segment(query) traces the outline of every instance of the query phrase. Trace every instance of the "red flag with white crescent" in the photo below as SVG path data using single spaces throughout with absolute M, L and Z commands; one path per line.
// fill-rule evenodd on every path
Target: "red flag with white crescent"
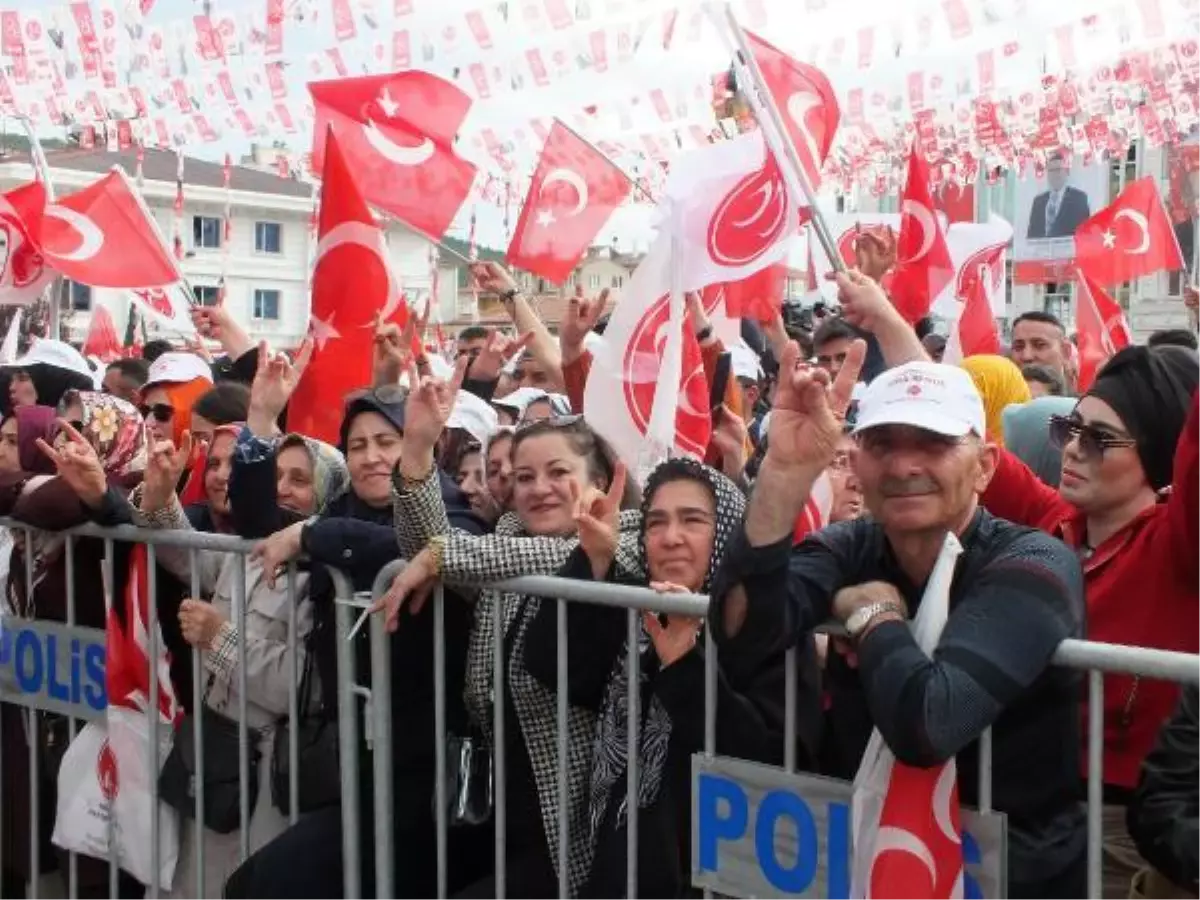
M 43 183 L 34 181 L 20 186 L 0 196 L 0 305 L 25 305 L 38 298 L 54 278 L 55 273 L 46 262 L 37 244 L 37 236 L 40 231 L 46 203 L 46 195 Z
M 477 169 L 454 152 L 456 134 L 472 103 L 469 97 L 453 84 L 426 72 L 415 70 L 400 73 L 309 83 L 308 88 L 313 99 L 315 115 L 312 167 L 315 172 L 323 172 L 327 129 L 332 127 L 363 196 L 369 203 L 388 212 L 433 239 L 441 239 L 470 191 Z
M 897 244 L 897 262 L 891 278 L 890 295 L 893 303 L 908 322 L 915 323 L 928 314 L 934 301 L 955 276 L 955 266 L 930 192 L 930 176 L 928 164 L 914 142 L 910 155 L 907 180 L 901 206 L 901 221 Z
M 50 265 L 69 279 L 92 286 L 124 288 L 158 287 L 176 282 L 181 277 L 175 261 L 167 250 L 154 222 L 139 200 L 122 172 L 117 169 L 83 189 L 46 206 L 39 239 L 42 252 Z
M 970 356 L 984 354 L 1000 354 L 1001 342 L 992 300 L 993 296 L 1004 290 L 1006 274 L 1004 261 L 1006 244 L 984 247 L 975 253 L 964 262 L 958 273 L 955 295 L 960 307 L 959 317 L 953 325 L 944 351 L 943 362 L 955 365 Z
M 512 265 L 537 274 L 557 284 L 564 282 L 615 210 L 627 197 L 631 189 L 631 182 L 616 165 L 560 122 L 556 120 L 547 138 L 507 252 L 507 261 Z
M 1131 330 L 1120 305 L 1104 291 L 1102 286 L 1079 269 L 1077 273 L 1078 297 L 1076 316 L 1077 337 L 1079 353 L 1079 372 L 1077 388 L 1081 394 L 1090 388 L 1099 370 L 1118 351 L 1132 344 Z
M 341 150 L 341 142 L 331 131 L 326 137 L 309 334 L 314 343 L 313 354 L 289 405 L 288 420 L 289 429 L 335 444 L 338 440 L 345 395 L 370 383 L 374 317 L 382 310 L 387 320 L 402 301 L 399 287 L 390 272 L 383 235 L 364 199 Z
M 1174 271 L 1184 268 L 1184 260 L 1170 219 L 1166 211 L 1154 177 L 1147 176 L 1128 184 L 1115 201 L 1081 224 L 1075 232 L 1076 260 L 1078 268 L 1099 284 L 1112 285 L 1164 271 Z

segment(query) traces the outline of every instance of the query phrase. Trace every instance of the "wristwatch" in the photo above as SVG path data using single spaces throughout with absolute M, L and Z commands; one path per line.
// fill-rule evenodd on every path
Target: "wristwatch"
M 844 626 L 847 633 L 851 638 L 857 638 L 872 620 L 884 613 L 896 613 L 903 616 L 905 611 L 896 603 L 889 601 L 880 601 L 858 608 L 846 619 Z

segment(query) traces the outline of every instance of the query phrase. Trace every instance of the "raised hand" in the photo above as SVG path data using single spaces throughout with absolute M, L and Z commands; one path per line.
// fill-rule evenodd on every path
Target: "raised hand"
M 877 282 L 895 266 L 897 258 L 897 235 L 889 225 L 880 225 L 863 227 L 860 223 L 856 228 L 855 252 L 856 268 L 869 278 Z
M 154 441 L 148 430 L 146 437 L 149 451 L 142 489 L 141 508 L 144 513 L 154 512 L 167 506 L 185 469 L 192 459 L 193 441 L 190 431 L 184 431 L 179 449 L 170 440 Z
M 667 624 L 663 626 L 658 613 L 647 611 L 643 613 L 643 622 L 647 632 L 651 639 L 662 668 L 666 668 L 679 660 L 694 648 L 703 623 L 703 618 L 671 614 L 667 614 Z M 691 593 L 685 587 L 669 582 L 652 582 L 648 585 L 658 593 Z
M 198 356 L 207 363 L 211 364 L 213 360 L 212 354 L 198 336 L 185 339 L 185 346 L 186 350 Z
M 527 332 L 516 338 L 510 338 L 499 331 L 493 331 L 489 336 L 485 347 L 470 365 L 470 375 L 473 380 L 484 381 L 496 381 L 505 366 L 528 349 L 535 336 L 533 332 Z
M 221 626 L 226 620 L 219 610 L 210 603 L 205 601 L 188 598 L 181 602 L 178 615 L 183 638 L 190 645 L 207 649 L 220 632 Z
M 430 376 L 421 377 L 414 362 L 409 363 L 409 383 L 411 387 L 406 400 L 402 460 L 410 453 L 422 455 L 431 453 L 453 409 L 466 372 L 468 358 L 458 359 L 452 379 L 446 381 Z
M 559 341 L 563 365 L 573 362 L 581 357 L 584 351 L 584 342 L 587 335 L 595 326 L 603 312 L 610 293 L 608 288 L 603 289 L 598 297 L 590 300 L 584 297 L 582 285 L 577 285 L 574 296 L 570 298 L 564 318 L 559 327 Z
M 78 431 L 63 419 L 58 419 L 59 427 L 68 439 L 57 448 L 53 447 L 41 438 L 36 438 L 36 445 L 55 465 L 58 476 L 64 480 L 88 507 L 99 508 L 107 489 L 107 480 L 101 463 L 95 450 Z
M 398 626 L 400 610 L 407 602 L 414 614 L 419 613 L 430 594 L 438 579 L 432 553 L 428 549 L 424 549 L 411 560 L 400 573 L 396 575 L 388 589 L 371 608 L 369 612 L 387 611 L 386 625 L 388 632 L 394 632 Z
M 372 355 L 373 385 L 377 387 L 397 384 L 411 354 L 411 342 L 406 341 L 404 332 L 407 328 L 403 329 L 394 322 L 385 322 L 380 312 L 376 317 Z M 414 320 L 410 315 L 409 324 Z
M 252 387 L 247 423 L 253 433 L 261 437 L 269 437 L 274 434 L 276 421 L 294 392 L 312 356 L 313 350 L 313 338 L 305 338 L 293 364 L 284 353 L 271 353 L 265 341 L 259 343 L 258 364 Z
M 779 381 L 771 418 L 765 461 L 784 468 L 802 468 L 818 472 L 826 468 L 832 461 L 842 434 L 845 413 L 865 358 L 866 343 L 857 339 L 849 349 L 845 363 L 830 387 L 828 373 L 801 362 L 799 347 L 790 341 L 780 362 Z
M 503 294 L 509 291 L 516 290 L 516 283 L 512 276 L 500 263 L 492 261 L 475 262 L 470 265 L 470 273 L 480 291 L 487 293 Z
M 874 332 L 882 320 L 899 315 L 879 283 L 857 270 L 851 270 L 845 273 L 831 273 L 830 277 L 837 283 L 843 318 L 850 324 L 868 331 Z
M 712 442 L 722 456 L 722 472 L 735 481 L 741 476 L 747 460 L 746 445 L 748 434 L 744 420 L 724 404 L 714 416 L 714 427 L 712 437 Z
M 590 485 L 581 491 L 573 481 L 570 488 L 576 507 L 575 518 L 580 545 L 590 561 L 594 577 L 599 581 L 605 577 L 615 558 L 620 538 L 619 516 L 621 501 L 626 487 L 627 473 L 623 463 L 617 462 L 612 479 L 607 491 Z
M 196 306 L 191 309 L 190 314 L 194 325 L 202 336 L 219 341 L 223 349 L 231 360 L 235 360 L 252 348 L 253 344 L 249 337 L 232 316 L 228 308 L 221 306 Z

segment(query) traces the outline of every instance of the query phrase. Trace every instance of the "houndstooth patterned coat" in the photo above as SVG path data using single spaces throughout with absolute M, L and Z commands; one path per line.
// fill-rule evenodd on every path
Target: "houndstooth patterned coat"
M 557 787 L 557 718 L 555 693 L 541 685 L 523 666 L 526 631 L 537 612 L 542 599 L 481 587 L 488 583 L 525 575 L 556 575 L 578 544 L 578 539 L 527 535 L 515 513 L 502 516 L 493 535 L 477 536 L 450 529 L 436 474 L 414 486 L 396 479 L 393 489 L 394 524 L 402 558 L 412 559 L 436 534 L 446 536 L 442 567 L 444 580 L 465 588 L 479 588 L 468 652 L 464 699 L 471 716 L 491 742 L 493 707 L 494 604 L 501 603 L 505 637 L 514 643 L 505 675 L 534 774 L 549 856 L 557 871 L 558 796 Z M 595 712 L 570 705 L 568 712 L 568 800 L 570 850 L 568 884 L 574 897 L 587 879 L 594 850 L 588 828 L 588 796 L 596 722 Z M 617 572 L 636 577 L 641 573 L 639 539 L 641 515 L 635 510 L 620 513 L 621 536 L 616 561 Z

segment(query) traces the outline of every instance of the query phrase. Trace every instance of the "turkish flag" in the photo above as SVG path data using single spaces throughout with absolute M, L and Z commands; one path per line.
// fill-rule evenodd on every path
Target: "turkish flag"
M 1082 394 L 1090 388 L 1099 370 L 1119 350 L 1132 344 L 1131 330 L 1119 304 L 1104 291 L 1103 287 L 1080 269 L 1076 273 L 1078 286 L 1076 320 L 1079 361 L 1078 393 Z
M 47 264 L 38 246 L 36 236 L 40 233 L 46 202 L 46 196 L 43 183 L 35 181 L 20 186 L 0 196 L 0 305 L 25 305 L 38 298 L 55 277 L 55 272 Z
M 455 86 L 431 74 L 415 71 L 311 83 L 307 85 L 314 102 L 315 124 L 312 160 L 313 172 L 323 172 L 327 129 L 332 125 L 346 159 L 367 202 L 396 216 L 414 229 L 435 240 L 443 236 L 469 192 L 476 173 L 475 167 L 455 154 L 452 143 L 472 101 Z
M 725 284 L 724 289 L 726 312 L 732 318 L 751 319 L 769 324 L 779 312 L 783 301 L 788 266 L 784 263 L 777 263 L 743 279 Z
M 967 357 L 982 354 L 1000 354 L 1001 342 L 993 311 L 992 296 L 1003 287 L 1005 272 L 1004 260 L 1005 246 L 987 247 L 973 255 L 963 266 L 959 274 L 956 297 L 960 305 L 959 317 L 952 327 L 943 357 L 943 363 L 957 364 Z
M 195 334 L 195 327 L 190 315 L 192 304 L 191 299 L 182 281 L 160 287 L 130 289 L 128 292 L 130 300 L 152 315 L 170 329 L 188 334 Z
M 890 290 L 893 304 L 911 325 L 927 315 L 933 303 L 954 277 L 955 266 L 931 196 L 928 164 L 914 144 L 910 154 L 907 180 L 901 206 L 901 220 L 897 244 L 897 262 L 892 275 Z
M 46 207 L 40 234 L 40 246 L 48 264 L 73 281 L 99 287 L 134 288 L 158 287 L 176 282 L 182 277 L 154 222 L 120 169 L 116 169 L 86 188 L 62 198 Z
M 508 262 L 559 284 L 565 281 L 612 213 L 628 196 L 632 186 L 625 174 L 606 157 L 560 122 L 555 121 L 546 141 L 506 256 Z
M 1075 234 L 1076 264 L 1088 277 L 1103 285 L 1117 284 L 1162 271 L 1174 271 L 1184 268 L 1182 253 L 1153 176 L 1147 176 L 1128 184 L 1115 201 L 1081 224 Z
M 118 338 L 111 314 L 105 305 L 96 305 L 92 312 L 88 331 L 81 352 L 86 356 L 94 356 L 106 364 L 122 356 L 122 345 Z
M 314 340 L 313 354 L 288 408 L 289 429 L 335 444 L 338 440 L 346 393 L 370 384 L 374 318 L 382 308 L 385 320 L 391 317 L 402 298 L 389 270 L 383 235 L 351 174 L 349 160 L 331 129 L 326 136 L 309 336 Z
M 811 187 L 815 191 L 821 183 L 821 169 L 832 145 L 840 119 L 840 110 L 830 82 L 820 69 L 791 58 L 760 37 L 747 30 L 746 37 L 764 81 L 787 128 L 790 139 L 797 151 Z

